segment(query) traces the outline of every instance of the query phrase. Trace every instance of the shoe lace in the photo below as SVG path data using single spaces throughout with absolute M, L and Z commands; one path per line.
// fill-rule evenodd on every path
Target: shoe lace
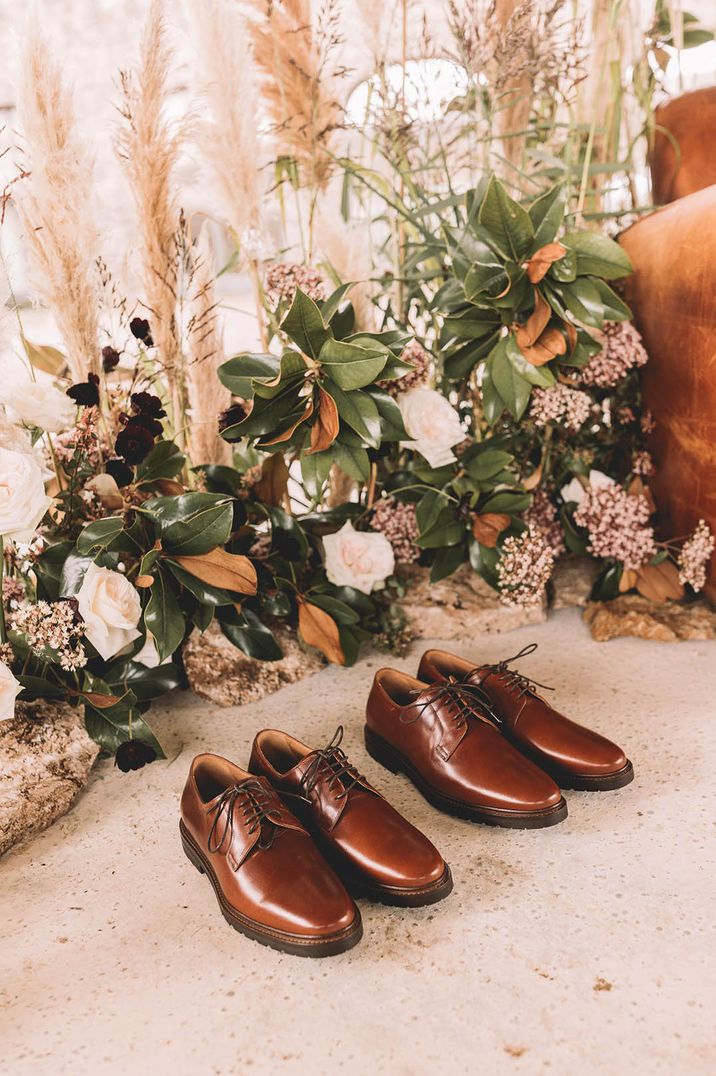
M 421 692 L 416 701 L 408 706 L 406 710 L 416 709 L 415 717 L 406 717 L 404 710 L 399 719 L 404 724 L 411 725 L 420 719 L 431 704 L 444 705 L 450 718 L 454 721 L 457 728 L 465 728 L 469 717 L 487 718 L 491 723 L 499 724 L 499 718 L 492 710 L 489 697 L 478 684 L 467 683 L 464 679 L 458 680 L 451 677 L 446 681 L 432 686 L 426 697 L 421 700 L 420 696 L 426 693 Z
M 274 822 L 273 815 L 281 815 L 281 808 L 275 799 L 256 778 L 248 778 L 227 788 L 207 810 L 207 814 L 214 816 L 208 837 L 207 846 L 210 853 L 220 852 L 228 835 L 230 845 L 234 830 L 235 805 L 240 808 L 243 823 L 250 834 L 254 834 L 262 825 L 264 821 Z M 261 837 L 261 848 L 271 847 L 275 833 L 275 826 L 265 828 L 269 831 Z M 219 837 L 219 830 L 223 820 L 223 828 Z
M 518 700 L 528 694 L 537 694 L 537 690 L 554 691 L 554 687 L 543 684 L 509 667 L 511 663 L 533 653 L 538 647 L 538 643 L 531 643 L 526 646 L 514 656 L 504 659 L 498 663 L 487 666 L 496 676 L 500 677 L 507 687 L 514 687 L 519 689 L 517 696 Z
M 365 780 L 340 747 L 344 732 L 343 726 L 339 725 L 331 738 L 323 748 L 316 750 L 309 766 L 301 779 L 300 786 L 304 796 L 307 797 L 320 779 L 328 778 L 328 788 L 338 800 L 345 799 L 350 791 L 356 784 Z

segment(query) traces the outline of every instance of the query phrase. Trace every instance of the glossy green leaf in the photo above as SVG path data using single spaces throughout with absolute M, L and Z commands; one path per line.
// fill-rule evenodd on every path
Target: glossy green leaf
M 136 483 L 148 483 L 161 479 L 173 478 L 181 472 L 186 461 L 186 457 L 173 441 L 160 441 L 150 452 L 143 462 L 136 468 Z
M 161 540 L 166 550 L 177 555 L 200 555 L 226 543 L 231 533 L 233 514 L 233 501 L 222 495 L 206 493 L 188 493 L 181 496 L 158 498 L 148 503 L 148 507 L 158 522 Z
M 150 590 L 149 600 L 144 611 L 144 624 L 154 637 L 157 650 L 161 660 L 173 654 L 183 640 L 185 632 L 185 621 L 183 613 L 170 581 L 165 572 L 160 570 L 156 574 Z
M 555 239 L 564 219 L 566 204 L 566 195 L 564 187 L 559 185 L 546 192 L 533 202 L 528 211 L 534 228 L 533 252 Z
M 331 379 L 347 392 L 371 384 L 383 370 L 390 353 L 384 348 L 335 340 L 331 338 L 324 343 L 319 354 L 319 362 Z
M 597 232 L 585 231 L 574 231 L 564 236 L 562 243 L 577 254 L 577 270 L 579 274 L 597 276 L 607 280 L 616 279 L 628 275 L 633 271 L 629 257 L 621 246 L 610 238 Z
M 518 263 L 524 260 L 532 246 L 534 238 L 534 229 L 529 214 L 518 203 L 508 196 L 504 188 L 494 174 L 490 179 L 478 215 L 479 223 L 486 229 L 499 245 L 502 254 Z
M 340 417 L 344 421 L 371 447 L 380 448 L 381 422 L 377 407 L 373 399 L 367 394 L 359 390 L 352 392 L 345 392 L 336 384 L 332 382 L 330 392 L 336 403 Z
M 430 573 L 430 583 L 436 583 L 451 575 L 467 559 L 467 544 L 464 542 L 439 550 L 431 566 Z
M 283 652 L 270 629 L 264 625 L 256 614 L 249 610 L 245 610 L 240 614 L 235 614 L 225 617 L 221 614 L 219 618 L 220 627 L 224 635 L 237 647 L 250 657 L 262 661 L 273 661 L 280 660 L 283 656 Z
M 269 381 L 274 379 L 280 374 L 281 357 L 271 354 L 261 354 L 245 353 L 233 357 L 218 367 L 219 380 L 235 395 L 245 399 L 250 399 L 253 394 L 252 381 Z
M 371 386 L 365 390 L 375 404 L 381 420 L 381 442 L 390 442 L 408 440 L 408 435 L 405 429 L 400 408 L 392 396 L 375 386 Z
M 334 461 L 341 470 L 358 482 L 368 482 L 370 475 L 370 461 L 366 451 L 361 445 L 351 445 L 340 442 L 335 442 L 331 450 L 334 455 Z
M 282 331 L 306 354 L 317 360 L 322 347 L 331 334 L 324 321 L 320 310 L 316 303 L 298 287 L 291 306 L 281 325 Z
M 85 526 L 78 536 L 76 545 L 78 553 L 87 554 L 96 549 L 104 549 L 124 530 L 124 517 L 116 516 L 97 520 Z
M 531 384 L 516 369 L 508 354 L 508 342 L 510 337 L 501 339 L 490 355 L 490 374 L 493 385 L 502 400 L 515 419 L 519 420 L 525 412 L 531 394 Z

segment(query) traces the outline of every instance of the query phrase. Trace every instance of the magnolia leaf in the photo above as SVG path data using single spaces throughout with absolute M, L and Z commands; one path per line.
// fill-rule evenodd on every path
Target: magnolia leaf
M 258 481 L 254 485 L 254 492 L 259 501 L 267 505 L 279 507 L 286 502 L 287 494 L 287 488 L 289 473 L 283 452 L 276 452 L 264 460 L 261 465 L 261 475 Z
M 624 569 L 620 578 L 618 586 L 619 592 L 622 593 L 626 592 L 632 589 L 636 586 L 638 579 L 638 571 L 631 569 Z
M 637 571 L 636 588 L 640 594 L 650 600 L 660 603 L 670 599 L 677 601 L 682 599 L 684 595 L 684 587 L 679 580 L 678 570 L 673 562 L 669 560 L 665 560 L 657 564 L 650 564 L 642 565 Z
M 624 277 L 632 272 L 632 264 L 627 254 L 620 245 L 608 237 L 596 232 L 580 231 L 568 233 L 564 237 L 564 244 L 577 254 L 577 270 L 580 275 L 592 275 L 608 280 Z
M 314 408 L 313 399 L 308 397 L 303 411 L 296 419 L 292 418 L 287 428 L 280 433 L 269 439 L 261 438 L 260 444 L 267 447 L 289 441 L 298 427 L 301 424 L 312 416 Z
M 534 229 L 529 215 L 525 209 L 508 196 L 504 188 L 494 175 L 490 179 L 480 209 L 478 218 L 479 222 L 490 234 L 498 244 L 502 253 L 516 262 L 521 263 L 531 246 L 534 238 Z
M 346 391 L 361 388 L 372 383 L 383 370 L 390 355 L 389 350 L 382 345 L 359 344 L 328 339 L 322 347 L 319 356 L 319 362 L 331 379 Z
M 320 650 L 330 662 L 343 665 L 347 662 L 341 645 L 339 629 L 335 621 L 327 612 L 299 597 L 298 602 L 298 630 L 304 642 Z
M 180 567 L 210 586 L 242 594 L 253 595 L 257 593 L 257 575 L 253 563 L 245 556 L 230 553 L 220 548 L 216 548 L 208 553 L 198 556 L 178 556 L 172 558 Z
M 326 450 L 334 443 L 339 431 L 339 418 L 337 406 L 332 396 L 318 385 L 318 409 L 317 419 L 311 428 L 310 441 L 310 447 L 307 451 L 306 455 Z
M 537 340 L 548 324 L 552 312 L 551 308 L 539 291 L 535 288 L 535 305 L 532 313 L 524 324 L 516 327 L 515 332 L 518 345 L 523 350 L 532 346 Z
M 566 194 L 563 186 L 559 185 L 548 191 L 533 202 L 529 209 L 529 215 L 535 230 L 535 242 L 543 245 L 553 240 L 563 221 L 566 207 Z
M 293 340 L 304 353 L 317 361 L 321 349 L 325 342 L 331 338 L 331 334 L 324 321 L 320 310 L 316 303 L 298 287 L 291 306 L 281 326 L 282 331 Z
M 564 336 L 557 328 L 552 327 L 545 330 L 533 347 L 522 350 L 523 355 L 527 362 L 536 367 L 542 366 L 558 355 L 564 354 L 566 350 L 566 342 Z
M 381 441 L 381 422 L 376 403 L 368 394 L 359 390 L 351 392 L 344 392 L 338 385 L 331 385 L 331 394 L 336 402 L 340 417 L 371 447 L 379 449 Z
M 646 499 L 651 513 L 656 512 L 656 505 L 651 491 L 640 476 L 635 476 L 629 484 L 627 491 L 630 496 L 641 496 Z
M 135 586 L 140 589 L 145 589 L 151 587 L 154 582 L 154 576 L 146 574 L 138 576 L 135 581 Z
M 254 389 L 252 382 L 256 381 L 267 383 L 279 375 L 281 368 L 281 357 L 271 354 L 257 354 L 245 353 L 236 356 L 223 363 L 218 370 L 218 376 L 221 383 L 231 391 L 233 395 L 246 399 L 252 397 Z
M 567 252 L 567 248 L 558 242 L 550 242 L 535 252 L 525 264 L 528 277 L 531 283 L 535 284 L 542 280 L 553 263 L 560 260 Z
M 476 540 L 482 545 L 489 548 L 495 548 L 500 533 L 510 525 L 512 517 L 503 513 L 483 513 L 473 517 L 472 524 L 472 533 Z
M 159 572 L 151 589 L 149 600 L 144 612 L 144 625 L 154 638 L 157 651 L 161 661 L 173 654 L 183 640 L 186 626 L 183 612 L 168 580 L 163 572 Z
M 55 348 L 47 345 L 38 345 L 31 342 L 21 332 L 21 341 L 28 359 L 35 368 L 54 376 L 59 376 L 63 374 L 67 365 L 67 358 L 62 352 Z

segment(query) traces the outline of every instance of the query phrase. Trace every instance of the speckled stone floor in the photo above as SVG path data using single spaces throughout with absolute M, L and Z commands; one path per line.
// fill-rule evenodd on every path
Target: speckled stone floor
M 103 762 L 72 812 L 38 839 L 0 860 L 0 1071 L 10 1076 L 139 1073 L 203 1076 L 207 1074 L 351 1074 L 565 1073 L 710 1074 L 716 1071 L 713 796 L 716 725 L 716 648 L 713 643 L 592 642 L 576 611 L 566 611 L 542 625 L 459 648 L 489 660 L 514 652 L 533 637 L 541 644 L 525 670 L 558 688 L 561 708 L 623 743 L 636 766 L 637 782 L 622 791 L 602 794 L 568 793 L 570 818 L 555 829 L 519 832 L 480 827 L 435 812 L 404 778 L 384 772 L 366 756 L 362 743 L 362 709 L 372 672 L 383 660 L 372 655 L 350 670 L 332 668 L 255 705 L 223 711 L 185 694 L 154 713 L 171 760 L 125 776 Z M 178 798 L 190 757 L 205 747 L 244 761 L 257 728 L 277 725 L 315 744 L 329 738 L 339 720 L 346 725 L 347 750 L 400 809 L 432 837 L 454 869 L 455 891 L 444 903 L 416 912 L 362 904 L 365 940 L 348 954 L 319 962 L 278 954 L 238 936 L 221 919 L 210 885 L 184 859 L 178 838 Z M 414 669 L 416 652 L 402 663 Z

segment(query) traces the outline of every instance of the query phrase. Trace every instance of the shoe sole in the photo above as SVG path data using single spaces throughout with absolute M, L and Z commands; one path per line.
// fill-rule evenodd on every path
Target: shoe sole
M 634 769 L 630 760 L 621 770 L 610 774 L 602 775 L 575 775 L 549 768 L 543 763 L 539 763 L 540 767 L 551 776 L 561 789 L 580 791 L 607 791 L 621 788 L 631 783 L 634 779 Z
M 350 926 L 334 934 L 316 938 L 295 935 L 265 926 L 239 913 L 228 904 L 210 864 L 205 858 L 181 820 L 180 831 L 184 853 L 196 869 L 207 876 L 213 887 L 224 919 L 236 930 L 251 939 L 279 951 L 305 957 L 322 957 L 336 955 L 347 951 L 360 941 L 363 931 L 360 914 L 356 908 L 356 918 Z
M 447 796 L 435 790 L 405 757 L 366 725 L 364 730 L 366 749 L 373 759 L 395 774 L 404 773 L 432 805 L 449 814 L 472 821 L 505 828 L 536 829 L 556 825 L 567 817 L 567 804 L 563 797 L 558 804 L 540 811 L 518 812 L 486 807 L 478 808 Z
M 385 885 L 377 882 L 360 871 L 348 858 L 347 854 L 332 844 L 325 834 L 317 829 L 309 813 L 304 810 L 304 804 L 301 798 L 285 792 L 278 792 L 283 801 L 309 831 L 324 857 L 334 871 L 340 878 L 352 896 L 391 906 L 418 907 L 436 903 L 448 896 L 453 888 L 453 880 L 448 864 L 438 880 L 422 886 L 409 888 Z

